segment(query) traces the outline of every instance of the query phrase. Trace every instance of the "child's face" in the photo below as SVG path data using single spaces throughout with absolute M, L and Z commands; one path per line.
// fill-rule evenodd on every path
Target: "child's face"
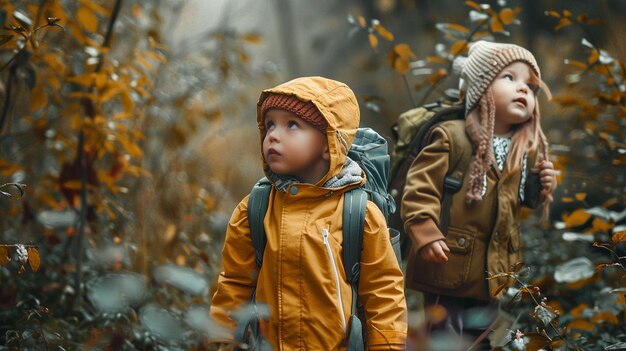
M 272 109 L 266 112 L 265 121 L 266 134 L 263 141 L 263 155 L 266 162 L 274 173 L 293 176 L 302 182 L 314 184 L 318 181 L 328 172 L 329 164 L 329 155 L 326 136 L 314 127 L 291 112 L 279 109 Z
M 491 86 L 493 94 L 495 107 L 495 120 L 494 133 L 500 135 L 509 133 L 514 125 L 526 122 L 532 117 L 536 102 L 535 95 L 538 86 L 535 77 L 531 72 L 530 67 L 525 63 L 517 61 L 504 68 L 496 77 Z

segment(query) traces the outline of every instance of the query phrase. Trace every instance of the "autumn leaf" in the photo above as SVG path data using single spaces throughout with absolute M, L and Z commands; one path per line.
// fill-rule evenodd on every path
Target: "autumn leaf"
M 370 46 L 375 50 L 377 49 L 378 45 L 378 38 L 373 33 L 369 33 L 368 35 Z
M 408 45 L 403 43 L 395 46 L 388 54 L 388 60 L 390 65 L 394 70 L 400 74 L 406 74 L 410 67 L 410 59 L 414 60 L 417 58 Z
M 569 323 L 566 328 L 569 330 L 575 329 L 576 330 L 580 330 L 589 331 L 593 330 L 594 326 L 595 325 L 583 319 L 576 319 Z
M 566 18 L 561 18 L 561 19 L 555 28 L 556 32 L 557 31 L 563 28 L 572 24 L 572 22 L 570 18 L 564 17 Z
M 242 37 L 242 39 L 248 43 L 257 44 L 261 42 L 261 36 L 257 34 L 247 34 Z
M 491 31 L 495 33 L 499 33 L 504 31 L 504 28 L 502 22 L 496 17 L 492 17 L 491 22 Z
M 625 230 L 615 233 L 612 237 L 612 241 L 616 243 L 622 242 L 626 242 L 626 230 Z
M 450 62 L 449 61 L 441 57 L 437 56 L 427 56 L 428 63 L 429 62 L 437 63 L 441 64 L 446 65 Z
M 0 266 L 3 266 L 10 262 L 10 252 L 9 247 L 4 245 L 0 245 Z
M 493 294 L 494 297 L 498 295 L 501 291 L 509 287 L 509 283 L 507 282 L 505 282 L 494 290 L 492 294 Z
M 545 15 L 552 17 L 559 18 L 561 18 L 561 14 L 559 12 L 551 10 L 545 12 Z
M 567 228 L 570 228 L 582 225 L 586 223 L 591 217 L 592 215 L 587 212 L 583 209 L 577 209 L 570 214 L 566 216 L 565 222 Z
M 587 195 L 586 193 L 577 193 L 576 192 L 575 197 L 578 201 L 584 201 Z
M 467 41 L 457 41 L 450 47 L 450 52 L 453 56 L 457 56 L 463 53 L 468 50 L 468 45 Z
M 380 35 L 384 38 L 389 41 L 393 41 L 394 39 L 394 35 L 381 25 L 379 24 L 375 24 L 373 27 L 378 33 Z
M 78 20 L 82 27 L 88 31 L 93 33 L 97 31 L 98 27 L 98 19 L 96 15 L 89 9 L 85 7 L 80 7 L 77 12 L 77 16 Z
M 357 19 L 360 26 L 360 27 L 364 28 L 366 25 L 366 21 L 364 17 L 362 16 L 358 16 Z
M 515 19 L 516 17 L 515 13 L 512 9 L 508 8 L 504 8 L 506 9 L 501 10 L 499 15 L 499 19 L 501 20 L 504 25 L 508 25 L 512 23 Z
M 431 305 L 425 308 L 425 313 L 427 318 L 430 323 L 436 324 L 442 321 L 446 318 L 447 314 L 447 313 L 446 309 L 442 306 L 438 304 L 434 305 Z
M 465 4 L 470 7 L 477 11 L 481 11 L 481 8 L 476 2 L 472 1 L 465 1 Z
M 601 312 L 591 317 L 590 321 L 593 322 L 607 322 L 613 324 L 619 324 L 619 321 L 615 315 L 609 312 Z
M 40 266 L 40 256 L 38 252 L 35 248 L 29 246 L 28 251 L 28 260 L 31 268 L 33 272 L 37 272 Z
M 607 232 L 613 228 L 614 224 L 608 222 L 600 218 L 594 218 L 592 222 L 592 230 L 594 233 Z

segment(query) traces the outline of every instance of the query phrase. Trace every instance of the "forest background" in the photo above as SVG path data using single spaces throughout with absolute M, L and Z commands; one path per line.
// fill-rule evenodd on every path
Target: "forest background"
M 347 83 L 356 92 L 361 108 L 361 125 L 375 128 L 392 141 L 391 128 L 399 114 L 411 108 L 455 96 L 459 78 L 451 71 L 453 57 L 466 54 L 468 42 L 482 39 L 516 43 L 534 52 L 554 100 L 541 99 L 543 124 L 551 144 L 551 158 L 560 172 L 559 184 L 547 223 L 541 220 L 541 211 L 524 213 L 524 262 L 508 273 L 509 314 L 513 327 L 496 329 L 498 347 L 505 349 L 569 349 L 614 350 L 626 348 L 626 275 L 624 242 L 626 238 L 626 96 L 624 59 L 626 52 L 626 3 L 618 0 L 536 1 L 381 0 L 321 1 L 260 0 L 218 1 L 122 1 L 0 0 L 0 253 L 0 349 L 213 350 L 222 336 L 208 318 L 208 307 L 215 284 L 226 223 L 235 205 L 262 175 L 254 106 L 261 90 L 298 76 L 321 75 Z M 409 349 L 441 349 L 443 340 L 429 339 L 423 333 L 426 320 L 441 318 L 441 312 L 417 310 L 418 297 L 411 295 Z

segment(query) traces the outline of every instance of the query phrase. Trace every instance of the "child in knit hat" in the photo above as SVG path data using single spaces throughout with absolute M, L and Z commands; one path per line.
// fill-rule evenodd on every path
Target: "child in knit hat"
M 211 306 L 211 317 L 220 324 L 231 328 L 235 327 L 236 311 L 254 299 L 257 305 L 266 305 L 269 317 L 261 325 L 262 336 L 276 350 L 345 350 L 351 325 L 352 289 L 342 263 L 343 194 L 365 183 L 365 174 L 356 162 L 346 155 L 359 127 L 359 109 L 355 94 L 345 84 L 321 77 L 301 77 L 262 92 L 257 105 L 257 121 L 260 132 L 263 165 L 266 177 L 272 183 L 267 210 L 263 223 L 267 241 L 261 263 L 257 262 L 248 219 L 249 196 L 243 199 L 234 211 L 228 226 L 222 256 L 222 268 Z M 367 333 L 366 345 L 369 350 L 404 350 L 406 336 L 407 316 L 402 273 L 392 248 L 384 216 L 374 202 L 368 201 L 363 232 L 358 293 L 358 301 L 364 307 L 366 319 L 362 321 Z
M 470 46 L 468 58 L 454 62 L 465 82 L 465 119 L 443 122 L 432 130 L 428 144 L 414 161 L 407 175 L 407 181 L 403 195 L 401 212 L 406 231 L 412 242 L 408 259 L 406 287 L 424 292 L 426 308 L 441 306 L 447 311 L 447 316 L 440 324 L 429 326 L 433 332 L 445 332 L 461 335 L 470 340 L 479 338 L 495 318 L 497 301 L 503 292 L 494 295 L 497 289 L 506 279 L 486 279 L 489 275 L 512 271 L 512 266 L 521 261 L 520 210 L 525 203 L 531 171 L 539 173 L 538 189 L 540 202 L 549 203 L 556 184 L 554 167 L 547 157 L 547 141 L 540 124 L 538 94 L 543 91 L 550 93 L 541 79 L 540 70 L 534 57 L 529 51 L 516 45 L 479 41 Z M 457 150 L 459 145 L 469 153 L 465 159 L 468 164 L 459 168 L 468 170 L 462 177 L 460 190 L 452 196 L 447 231 L 442 233 L 439 226 L 442 207 L 443 184 L 448 170 L 457 166 L 450 164 L 450 150 Z

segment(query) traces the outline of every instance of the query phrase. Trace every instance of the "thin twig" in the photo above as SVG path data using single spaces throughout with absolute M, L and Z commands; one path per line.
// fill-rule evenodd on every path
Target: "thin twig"
M 77 226 L 78 226 L 76 235 L 78 255 L 76 262 L 76 273 L 74 287 L 76 293 L 75 308 L 79 307 L 81 303 L 81 297 L 82 263 L 84 255 L 83 243 L 87 213 L 87 162 L 84 150 L 85 136 L 84 130 L 80 128 L 79 137 L 77 148 L 77 162 L 79 166 L 79 172 L 81 184 L 80 196 L 81 204 Z M 109 47 L 114 25 L 120 12 L 122 0 L 116 0 L 111 17 L 109 21 L 103 47 Z M 87 100 L 85 104 L 85 113 L 82 117 L 83 123 L 86 115 L 93 112 L 93 101 Z M 95 72 L 100 72 L 103 61 L 102 56 L 95 68 Z

